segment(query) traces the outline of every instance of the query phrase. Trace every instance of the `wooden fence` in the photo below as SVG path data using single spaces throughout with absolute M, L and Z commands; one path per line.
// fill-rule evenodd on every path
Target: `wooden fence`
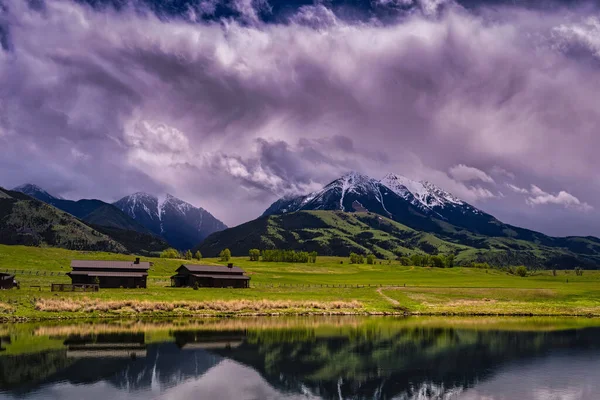
M 351 289 L 366 288 L 399 287 L 406 287 L 406 284 L 396 284 L 392 283 L 380 284 L 319 284 L 315 283 L 309 284 L 281 283 L 264 283 L 262 282 L 258 283 L 250 281 L 250 287 L 259 288 L 259 287 L 266 288 L 346 288 Z
M 95 292 L 99 290 L 99 285 L 95 284 L 51 284 L 51 291 L 56 292 L 56 291 L 63 292 L 74 292 L 78 291 L 87 292 Z

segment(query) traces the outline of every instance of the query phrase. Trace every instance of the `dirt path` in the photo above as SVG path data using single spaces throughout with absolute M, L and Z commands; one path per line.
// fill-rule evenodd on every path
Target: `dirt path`
M 379 288 L 378 290 L 377 288 L 377 293 L 393 305 L 395 306 L 399 306 L 400 305 L 399 301 L 396 300 L 388 296 L 381 291 L 386 288 Z

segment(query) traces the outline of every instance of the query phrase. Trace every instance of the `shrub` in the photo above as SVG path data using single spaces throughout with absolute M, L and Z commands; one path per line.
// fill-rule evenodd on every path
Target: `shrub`
M 364 263 L 364 256 L 360 254 L 355 253 L 351 253 L 349 257 L 350 259 L 350 263 L 353 264 L 360 264 Z
M 227 248 L 220 252 L 219 256 L 222 262 L 223 261 L 229 261 L 231 257 L 231 251 Z
M 454 254 L 448 254 L 445 258 L 445 264 L 446 268 L 453 268 L 454 266 L 454 258 L 455 258 Z
M 180 254 L 179 253 L 176 249 L 172 248 L 167 248 L 169 249 L 166 249 L 160 253 L 160 258 L 170 258 L 172 259 L 181 258 Z
M 521 277 L 526 277 L 528 273 L 528 271 L 526 267 L 524 266 L 518 266 L 515 271 L 516 275 L 520 276 Z
M 197 290 L 199 289 L 199 285 L 197 281 L 195 281 L 193 285 L 193 290 Z
M 259 261 L 260 257 L 260 250 L 258 249 L 250 249 L 249 251 L 249 255 L 250 261 Z
M 439 256 L 433 256 L 430 258 L 432 266 L 438 268 L 444 268 L 445 266 L 444 260 Z
M 371 264 L 371 265 L 375 263 L 376 259 L 375 255 L 371 254 L 369 254 L 366 256 L 366 260 L 367 264 Z
M 192 260 L 193 256 L 191 250 L 187 250 L 185 254 L 185 259 L 188 260 Z
M 196 260 L 200 260 L 202 259 L 202 255 L 200 251 L 199 250 L 195 253 L 194 257 Z
M 402 256 L 397 258 L 397 262 L 398 260 L 400 264 L 404 266 L 408 266 L 411 265 L 411 259 L 405 256 Z

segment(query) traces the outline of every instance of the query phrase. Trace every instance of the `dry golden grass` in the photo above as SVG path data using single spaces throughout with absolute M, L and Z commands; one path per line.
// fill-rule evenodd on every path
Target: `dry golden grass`
M 331 302 L 309 301 L 267 300 L 217 300 L 196 302 L 190 301 L 158 302 L 130 300 L 111 301 L 85 298 L 83 299 L 41 299 L 36 302 L 36 310 L 47 312 L 81 312 L 85 313 L 96 312 L 133 312 L 137 313 L 156 312 L 226 312 L 251 312 L 296 311 L 300 310 L 313 311 L 358 310 L 364 307 L 357 301 L 339 301 Z
M 13 311 L 13 308 L 9 305 L 5 303 L 0 302 L 0 313 L 7 313 Z

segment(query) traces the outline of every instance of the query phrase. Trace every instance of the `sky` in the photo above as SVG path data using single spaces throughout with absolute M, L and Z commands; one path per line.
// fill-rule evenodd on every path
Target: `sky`
M 8 188 L 32 182 L 54 194 L 73 199 L 94 198 L 112 202 L 133 192 L 169 193 L 207 210 L 230 226 L 256 218 L 278 197 L 314 191 L 348 171 L 357 171 L 378 179 L 391 172 L 412 178 L 428 180 L 505 222 L 555 235 L 600 235 L 600 159 L 597 155 L 600 142 L 600 8 L 589 1 L 361 0 L 329 1 L 219 0 L 0 0 L 0 185 Z

